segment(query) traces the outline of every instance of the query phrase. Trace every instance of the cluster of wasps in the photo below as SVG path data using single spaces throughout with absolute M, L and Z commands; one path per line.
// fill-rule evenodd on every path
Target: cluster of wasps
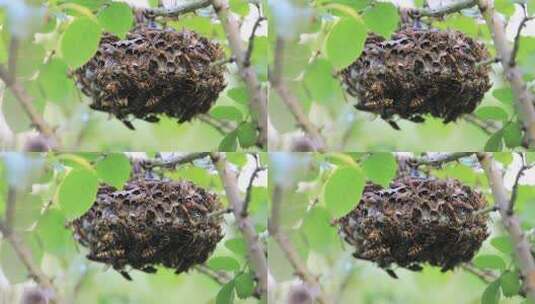
M 151 122 L 158 122 L 161 114 L 175 118 L 180 122 L 188 121 L 196 115 L 208 111 L 226 85 L 224 77 L 225 65 L 215 63 L 223 60 L 224 54 L 221 45 L 186 29 L 179 31 L 169 28 L 160 29 L 153 25 L 140 24 L 127 34 L 126 39 L 122 40 L 110 34 L 105 34 L 101 40 L 99 49 L 91 60 L 75 72 L 77 84 L 83 93 L 93 99 L 90 107 L 95 110 L 107 112 L 118 118 L 130 129 L 135 129 L 130 118 L 136 118 Z
M 372 183 L 366 185 L 360 202 L 357 207 L 336 222 L 339 226 L 339 231 L 345 241 L 355 248 L 354 257 L 376 263 L 394 277 L 398 278 L 391 268 L 393 264 L 415 271 L 421 271 L 423 262 L 440 267 L 442 271 L 451 270 L 460 263 L 470 261 L 488 235 L 486 222 L 489 215 L 476 212 L 486 207 L 486 202 L 483 196 L 455 179 L 441 180 L 428 177 L 398 176 L 387 189 Z
M 487 61 L 489 55 L 484 45 L 458 31 L 449 30 L 425 29 L 415 26 L 405 26 L 388 40 L 371 33 L 366 42 L 364 50 L 358 59 L 340 72 L 342 82 L 348 94 L 358 98 L 357 109 L 377 114 L 394 128 L 399 130 L 399 125 L 393 120 L 397 117 L 418 123 L 425 122 L 424 115 L 428 114 L 441 119 L 447 124 L 464 114 L 473 112 L 491 86 L 489 78 L 489 65 L 480 63 Z
M 83 246 L 89 248 L 88 259 L 110 265 L 127 279 L 131 280 L 127 267 L 150 273 L 157 272 L 156 266 L 161 265 L 175 270 L 177 274 L 188 270 L 192 265 L 205 263 L 223 236 L 221 227 L 222 219 L 221 215 L 211 216 L 220 212 L 222 205 L 215 195 L 187 181 L 172 181 L 150 180 L 138 178 L 128 182 L 121 191 L 105 184 L 100 187 L 96 201 L 86 213 L 69 224 L 74 232 L 75 239 Z

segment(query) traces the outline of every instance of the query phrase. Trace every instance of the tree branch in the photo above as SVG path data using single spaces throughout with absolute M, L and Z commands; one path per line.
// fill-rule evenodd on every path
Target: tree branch
M 435 156 L 431 157 L 414 158 L 410 159 L 410 164 L 416 166 L 425 165 L 429 166 L 438 167 L 445 163 L 450 162 L 456 161 L 462 158 L 470 156 L 476 152 L 456 152 L 454 153 L 447 153 L 439 154 Z
M 510 213 L 508 214 L 513 214 L 515 202 L 516 202 L 518 190 L 519 182 L 520 179 L 523 175 L 525 171 L 533 167 L 535 165 L 529 165 L 525 163 L 525 160 L 523 154 L 520 154 L 522 158 L 522 166 L 517 173 L 516 177 L 515 175 L 515 180 L 512 188 L 510 200 L 508 212 Z
M 217 131 L 223 135 L 226 135 L 231 132 L 236 128 L 231 125 L 231 124 L 224 121 L 222 121 L 211 116 L 207 114 L 199 114 L 198 119 L 211 126 L 217 130 Z
M 461 264 L 461 268 L 475 275 L 480 278 L 480 279 L 486 283 L 491 283 L 498 279 L 498 275 L 497 277 L 493 272 L 485 270 L 482 270 L 476 267 L 470 262 L 469 263 L 465 263 Z
M 526 8 L 525 4 L 520 4 L 523 10 L 524 14 L 523 18 L 520 23 L 517 29 L 514 40 L 513 47 L 510 58 L 510 65 L 514 66 L 515 64 L 516 66 L 516 58 L 519 47 L 519 43 L 521 35 L 521 32 L 525 26 L 527 22 L 533 19 L 533 17 L 529 17 Z
M 480 11 L 486 22 L 488 28 L 491 33 L 497 53 L 504 71 L 505 76 L 511 85 L 515 101 L 516 109 L 517 113 L 522 120 L 525 129 L 528 147 L 535 147 L 535 105 L 534 107 L 535 98 L 533 94 L 528 90 L 521 71 L 516 65 L 515 61 L 510 59 L 514 51 L 509 44 L 506 37 L 504 20 L 495 12 L 494 5 L 492 0 L 478 0 L 477 3 Z
M 488 135 L 491 135 L 495 133 L 500 129 L 494 122 L 481 119 L 476 116 L 472 114 L 466 114 L 468 115 L 463 115 L 462 118 L 466 120 L 468 122 L 480 128 L 482 131 Z
M 495 203 L 498 207 L 504 225 L 511 238 L 515 252 L 516 260 L 518 267 L 520 271 L 526 295 L 531 301 L 535 301 L 535 263 L 534 258 L 531 254 L 530 244 L 527 240 L 521 227 L 520 220 L 511 212 L 509 212 L 511 202 L 507 196 L 507 192 L 502 179 L 502 173 L 493 158 L 491 153 L 479 153 L 478 158 L 486 174 L 494 197 Z
M 9 187 L 7 201 L 5 222 L 0 220 L 0 231 L 5 239 L 9 242 L 17 256 L 27 269 L 31 278 L 44 288 L 49 290 L 54 291 L 54 299 L 51 299 L 53 303 L 61 303 L 61 299 L 50 278 L 34 263 L 30 248 L 26 246 L 22 240 L 14 230 L 12 226 L 16 201 L 16 191 L 13 187 Z
M 218 172 L 227 196 L 229 203 L 232 208 L 238 227 L 242 233 L 247 245 L 249 262 L 256 275 L 258 282 L 258 291 L 260 298 L 267 301 L 267 291 L 268 265 L 263 244 L 260 242 L 254 226 L 249 216 L 243 216 L 242 213 L 244 201 L 242 200 L 238 186 L 237 176 L 232 172 L 229 164 L 226 159 L 225 155 L 221 153 L 212 153 L 211 158 Z
M 273 87 L 293 115 L 301 129 L 309 136 L 313 143 L 316 151 L 325 151 L 325 141 L 317 128 L 310 121 L 304 111 L 300 102 L 294 94 L 287 87 L 282 78 L 283 78 L 284 54 L 285 42 L 283 38 L 279 37 L 278 36 L 275 48 L 274 68 L 271 74 L 270 80 Z
M 281 207 L 284 193 L 283 188 L 280 184 L 276 184 L 273 191 L 272 202 L 272 211 L 270 219 L 269 218 L 268 229 L 270 234 L 284 253 L 287 259 L 295 270 L 296 275 L 316 293 L 317 293 L 317 301 L 321 304 L 332 303 L 327 296 L 322 290 L 322 288 L 318 281 L 318 278 L 309 271 L 306 264 L 299 255 L 295 247 L 284 233 L 280 229 L 280 221 Z
M 267 93 L 260 83 L 253 67 L 246 64 L 246 51 L 244 50 L 240 36 L 240 29 L 237 20 L 229 12 L 229 5 L 227 0 L 211 0 L 212 5 L 226 33 L 230 49 L 235 59 L 239 70 L 239 74 L 246 85 L 250 101 L 249 103 L 253 118 L 257 126 L 259 133 L 258 141 L 262 147 L 267 147 Z
M 209 277 L 219 284 L 224 285 L 231 281 L 232 278 L 224 272 L 219 271 L 215 271 L 204 265 L 197 265 L 193 267 L 199 272 Z
M 59 145 L 59 141 L 56 137 L 54 131 L 42 117 L 34 107 L 33 104 L 33 98 L 28 94 L 24 88 L 15 78 L 11 77 L 10 72 L 5 67 L 0 65 L 0 78 L 12 92 L 14 96 L 19 102 L 29 117 L 35 127 L 45 136 L 53 140 L 55 145 Z
M 248 208 L 251 198 L 251 194 L 253 186 L 254 181 L 259 173 L 262 171 L 266 170 L 266 167 L 258 166 L 257 166 L 251 175 L 246 189 L 246 193 L 244 201 L 243 208 L 241 211 L 241 215 L 243 216 L 247 216 L 248 214 Z
M 411 9 L 407 9 L 410 16 L 411 15 L 415 15 L 431 17 L 441 17 L 445 15 L 455 13 L 460 11 L 471 7 L 476 5 L 476 0 L 462 0 L 439 8 L 433 8 Z
M 254 48 L 254 40 L 256 33 L 256 32 L 260 25 L 263 21 L 267 20 L 266 18 L 260 15 L 260 9 L 259 12 L 259 16 L 258 18 L 253 26 L 253 28 L 249 37 L 249 41 L 247 50 L 245 56 L 244 62 L 244 66 L 250 67 L 251 63 L 251 58 Z
M 194 160 L 203 158 L 208 156 L 210 154 L 207 152 L 197 152 L 183 155 L 179 155 L 174 157 L 170 159 L 147 159 L 141 160 L 140 165 L 145 169 L 151 169 L 155 167 L 163 167 L 169 169 L 175 168 L 180 165 L 193 162 Z
M 198 9 L 202 8 L 207 7 L 212 4 L 210 0 L 198 0 L 196 1 L 188 2 L 183 4 L 179 4 L 171 8 L 167 8 L 161 7 L 144 9 L 143 11 L 145 15 L 150 16 L 174 17 L 191 12 L 193 12 Z

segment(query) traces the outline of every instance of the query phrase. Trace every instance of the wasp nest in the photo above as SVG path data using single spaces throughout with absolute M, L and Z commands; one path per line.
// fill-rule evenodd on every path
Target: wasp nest
M 170 28 L 162 29 L 138 26 L 123 40 L 106 33 L 100 43 L 100 47 L 95 56 L 75 73 L 78 85 L 84 94 L 93 98 L 90 108 L 113 114 L 133 130 L 132 124 L 128 120 L 129 116 L 152 122 L 159 121 L 158 115 L 164 114 L 176 118 L 180 122 L 187 121 L 198 114 L 207 112 L 225 86 L 224 72 L 225 68 L 220 62 L 224 55 L 223 50 L 219 45 L 189 30 L 176 31 Z
M 416 271 L 421 269 L 421 262 L 441 267 L 443 271 L 450 270 L 460 263 L 470 261 L 483 242 L 488 236 L 486 223 L 488 215 L 479 211 L 487 205 L 482 195 L 456 180 L 440 180 L 407 176 L 398 178 L 391 183 L 389 189 L 370 183 L 366 185 L 359 205 L 348 214 L 338 220 L 340 233 L 348 243 L 356 248 L 354 257 L 375 262 L 382 268 L 388 269 L 392 263 Z
M 342 80 L 348 93 L 359 98 L 357 109 L 378 114 L 385 120 L 391 123 L 394 128 L 400 129 L 392 120 L 395 115 L 416 122 L 424 122 L 422 115 L 428 114 L 441 119 L 446 123 L 456 120 L 460 115 L 473 112 L 491 86 L 489 80 L 489 65 L 481 63 L 488 59 L 488 53 L 484 45 L 477 42 L 458 31 L 449 30 L 421 29 L 407 27 L 393 34 L 390 40 L 371 34 L 367 39 L 363 53 L 354 63 L 341 71 Z
M 204 263 L 222 238 L 221 215 L 217 215 L 222 207 L 216 196 L 186 181 L 166 181 L 137 179 L 128 182 L 122 190 L 106 185 L 100 187 L 96 200 L 89 211 L 71 223 L 75 237 L 79 243 L 89 249 L 88 259 L 110 265 L 128 279 L 132 279 L 125 270 L 126 266 L 151 273 L 156 272 L 155 265 L 162 265 L 176 270 L 176 274 L 188 270 L 192 265 Z

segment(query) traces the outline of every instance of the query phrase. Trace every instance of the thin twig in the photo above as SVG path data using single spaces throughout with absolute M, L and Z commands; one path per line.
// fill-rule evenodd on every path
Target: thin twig
M 242 216 L 247 216 L 248 214 L 248 207 L 251 200 L 251 194 L 253 186 L 254 181 L 259 173 L 267 169 L 266 167 L 258 166 L 257 166 L 251 175 L 246 189 L 246 193 L 243 206 L 241 213 Z
M 263 243 L 259 239 L 258 235 L 252 222 L 249 216 L 243 216 L 241 212 L 243 209 L 243 201 L 241 197 L 236 174 L 232 170 L 223 153 L 212 153 L 211 158 L 218 172 L 227 196 L 230 205 L 233 209 L 233 213 L 238 227 L 242 233 L 247 245 L 248 257 L 250 265 L 254 272 L 258 281 L 257 286 L 257 291 L 263 301 L 267 301 L 267 294 L 268 264 Z
M 317 299 L 318 303 L 323 304 L 332 303 L 323 291 L 317 277 L 310 272 L 306 264 L 299 255 L 295 247 L 284 232 L 280 228 L 280 221 L 281 209 L 283 201 L 284 188 L 280 184 L 276 184 L 272 196 L 272 212 L 268 224 L 268 229 L 270 234 L 284 253 L 287 259 L 294 269 L 297 276 L 312 289 L 317 293 Z
M 13 35 L 10 42 L 9 51 L 8 71 L 10 79 L 16 79 L 17 61 L 19 44 L 19 40 L 14 36 Z
M 169 159 L 145 159 L 140 162 L 140 165 L 145 169 L 151 169 L 155 167 L 161 167 L 169 169 L 175 168 L 180 165 L 193 162 L 194 160 L 204 158 L 210 154 L 207 152 L 197 152 L 183 155 L 179 155 Z
M 318 129 L 312 123 L 308 118 L 300 102 L 294 94 L 289 89 L 283 80 L 284 53 L 285 43 L 284 39 L 278 36 L 275 48 L 274 68 L 270 76 L 271 83 L 275 90 L 281 98 L 281 99 L 286 105 L 296 120 L 300 127 L 310 138 L 314 145 L 315 150 L 320 151 L 325 151 L 325 141 Z
M 476 267 L 470 262 L 469 263 L 465 263 L 461 264 L 461 268 L 475 275 L 480 278 L 480 279 L 486 283 L 491 283 L 498 279 L 497 275 L 490 271 L 484 270 L 479 269 Z
M 500 129 L 498 125 L 492 121 L 483 120 L 472 114 L 468 114 L 461 117 L 466 120 L 468 122 L 478 127 L 484 132 L 488 135 L 491 135 L 495 133 Z
M 229 4 L 227 0 L 211 0 L 212 5 L 216 13 L 227 36 L 229 46 L 238 67 L 240 77 L 245 82 L 248 93 L 250 99 L 249 104 L 254 122 L 257 126 L 259 132 L 258 143 L 263 147 L 267 147 L 267 94 L 266 90 L 259 81 L 255 69 L 249 65 L 246 65 L 246 50 L 243 49 L 239 25 L 236 19 L 229 11 Z
M 533 164 L 529 165 L 525 163 L 525 159 L 522 153 L 521 152 L 522 164 L 522 165 L 515 177 L 514 183 L 512 188 L 509 206 L 508 213 L 511 214 L 513 213 L 514 207 L 517 197 L 519 182 L 520 178 L 522 177 L 526 170 L 530 169 L 535 165 Z
M 492 205 L 494 206 L 485 207 L 487 208 L 480 209 L 472 213 L 472 216 L 475 216 L 489 213 L 493 212 L 498 211 L 498 206 L 496 205 Z
M 189 2 L 183 4 L 179 4 L 173 7 L 169 8 L 162 7 L 154 8 L 148 8 L 143 11 L 147 16 L 152 16 L 173 17 L 177 17 L 180 15 L 195 11 L 201 8 L 207 7 L 211 4 L 211 0 L 199 0 L 195 1 Z
M 223 135 L 226 135 L 231 132 L 237 127 L 232 125 L 232 124 L 225 121 L 220 120 L 211 116 L 207 114 L 202 114 L 198 116 L 198 119 L 211 126 Z
M 254 48 L 254 43 L 257 29 L 258 29 L 262 21 L 268 20 L 266 18 L 260 15 L 260 9 L 259 11 L 259 16 L 253 26 L 249 39 L 248 47 L 246 52 L 244 62 L 244 66 L 249 67 L 251 64 L 251 59 Z
M 511 202 L 507 196 L 507 191 L 504 184 L 501 171 L 494 160 L 491 153 L 478 153 L 478 159 L 486 174 L 494 197 L 495 204 L 498 206 L 503 223 L 512 241 L 518 267 L 520 271 L 527 298 L 532 301 L 535 301 L 535 263 L 534 258 L 531 254 L 531 250 L 530 245 L 522 229 L 519 218 L 513 213 L 509 212 Z
M 219 284 L 224 285 L 231 281 L 232 278 L 226 273 L 225 272 L 217 271 L 213 270 L 208 267 L 204 265 L 198 265 L 194 266 L 195 270 L 209 277 Z
M 510 66 L 515 66 L 516 64 L 516 59 L 520 41 L 521 33 L 523 29 L 528 21 L 533 20 L 533 17 L 528 16 L 528 13 L 525 4 L 520 4 L 522 9 L 523 9 L 524 15 L 517 29 L 514 40 L 513 47 L 510 58 L 509 63 Z

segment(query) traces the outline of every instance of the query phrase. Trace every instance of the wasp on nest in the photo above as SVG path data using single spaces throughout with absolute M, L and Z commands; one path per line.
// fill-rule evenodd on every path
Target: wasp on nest
M 380 267 L 387 270 L 390 275 L 396 277 L 390 268 L 393 263 L 414 271 L 422 270 L 422 263 L 440 267 L 444 273 L 463 262 L 469 262 L 488 236 L 487 227 L 488 214 L 480 211 L 486 207 L 487 203 L 483 196 L 469 187 L 454 179 L 441 180 L 428 177 L 398 176 L 387 189 L 372 183 L 367 183 L 358 206 L 349 213 L 336 221 L 339 226 L 339 231 L 345 241 L 355 248 L 354 257 L 374 262 Z
M 101 185 L 96 200 L 92 206 L 85 214 L 71 222 L 69 226 L 73 229 L 75 238 L 81 245 L 89 248 L 88 259 L 110 265 L 127 279 L 132 280 L 126 269 L 127 266 L 149 273 L 157 272 L 155 266 L 161 265 L 175 270 L 177 274 L 186 271 L 194 265 L 204 263 L 213 252 L 217 244 L 223 237 L 221 224 L 223 220 L 221 214 L 222 205 L 215 195 L 187 181 L 165 181 L 153 179 L 139 178 L 129 181 L 121 191 L 109 185 Z
M 454 121 L 462 115 L 473 112 L 491 86 L 489 78 L 488 52 L 485 46 L 460 32 L 451 30 L 425 29 L 417 22 L 413 25 L 404 25 L 388 39 L 376 35 L 372 33 L 367 38 L 363 52 L 357 60 L 340 72 L 341 79 L 347 93 L 359 99 L 355 106 L 358 110 L 376 113 L 394 128 L 400 130 L 393 118 L 398 117 L 419 123 L 424 122 L 423 115 L 427 114 L 442 119 L 445 124 Z
M 110 34 L 105 34 L 101 40 L 99 49 L 91 60 L 75 72 L 76 81 L 83 93 L 93 99 L 90 107 L 95 110 L 107 112 L 115 116 L 131 129 L 135 129 L 129 119 L 131 116 L 150 122 L 159 122 L 159 115 L 166 115 L 177 119 L 179 123 L 191 120 L 195 116 L 208 111 L 226 86 L 224 75 L 226 68 L 221 62 L 225 53 L 219 44 L 186 29 L 179 31 L 169 28 L 161 29 L 151 26 L 140 24 L 127 34 L 126 39 L 122 40 Z

